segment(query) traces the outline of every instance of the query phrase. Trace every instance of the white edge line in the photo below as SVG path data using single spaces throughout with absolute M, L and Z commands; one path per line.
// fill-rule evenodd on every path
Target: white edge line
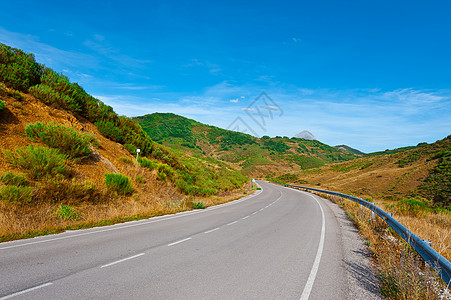
M 243 217 L 242 220 L 244 220 L 250 217 L 248 216 L 250 215 Z
M 192 237 L 190 237 L 188 238 L 174 242 L 175 243 L 168 244 L 168 246 L 172 246 L 178 244 L 192 239 Z
M 37 286 L 33 287 L 22 291 L 11 294 L 0 298 L 0 300 L 4 300 L 12 298 L 16 296 L 18 296 L 35 290 L 52 285 L 53 283 L 51 282 L 50 282 Z
M 207 234 L 215 231 L 216 231 L 220 229 L 218 226 L 217 228 L 210 230 L 209 230 L 203 233 Z
M 325 234 L 325 216 L 324 211 L 320 203 L 316 198 L 311 195 L 308 196 L 310 196 L 316 201 L 320 208 L 322 217 L 322 224 L 320 240 L 317 252 L 312 268 L 306 284 L 304 288 L 303 292 L 300 298 L 300 300 L 305 300 L 309 299 L 310 294 L 313 287 L 314 281 L 315 281 L 317 272 L 319 268 L 321 258 L 324 246 Z
M 237 223 L 239 221 L 235 221 L 233 222 L 226 224 L 229 226 Z
M 13 245 L 4 247 L 0 247 L 0 251 L 7 249 L 21 247 L 36 244 L 44 243 L 59 240 L 73 238 L 81 236 L 93 234 L 115 230 L 123 229 L 138 226 L 145 225 L 157 222 L 169 220 L 182 217 L 205 212 L 243 202 L 259 195 L 262 191 L 261 189 L 253 194 L 240 199 L 210 207 L 204 210 L 187 211 L 181 212 L 171 216 L 170 215 L 153 217 L 154 218 L 160 218 L 162 219 L 151 220 L 152 218 L 148 221 L 141 221 L 146 219 L 131 221 L 130 222 L 139 222 L 121 226 L 119 225 L 130 223 L 128 222 L 124 223 L 118 223 L 111 225 L 107 228 L 89 232 L 85 232 L 68 236 L 54 238 L 26 243 L 17 245 Z M 85 229 L 86 230 L 94 230 L 96 227 Z M 12 243 L 16 241 L 10 241 Z M 43 237 L 48 237 L 46 236 L 40 236 Z
M 142 253 L 129 257 L 125 258 L 111 263 L 101 266 L 101 268 L 107 267 L 123 262 L 131 259 L 136 258 L 145 254 L 146 253 Z

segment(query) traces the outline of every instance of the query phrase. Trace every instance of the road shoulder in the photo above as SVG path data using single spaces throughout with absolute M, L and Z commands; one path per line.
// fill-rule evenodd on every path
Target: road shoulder
M 348 279 L 349 287 L 349 299 L 382 299 L 384 298 L 380 295 L 378 281 L 373 271 L 371 259 L 370 260 L 371 254 L 364 242 L 364 240 L 355 226 L 348 218 L 343 210 L 336 204 L 326 199 L 323 199 L 325 204 L 333 211 L 340 226 L 342 233 L 342 244 L 344 252 L 344 265 Z

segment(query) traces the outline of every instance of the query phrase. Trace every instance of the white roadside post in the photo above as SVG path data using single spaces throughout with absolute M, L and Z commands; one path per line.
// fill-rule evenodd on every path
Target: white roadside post
M 136 152 L 137 152 L 136 157 L 136 161 L 138 161 L 138 156 L 141 150 L 139 149 L 137 149 Z
M 252 179 L 252 188 L 254 191 L 255 187 L 255 179 Z

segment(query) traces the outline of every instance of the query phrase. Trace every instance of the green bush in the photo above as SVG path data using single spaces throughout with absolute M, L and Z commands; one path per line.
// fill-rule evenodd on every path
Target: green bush
M 168 179 L 172 182 L 174 181 L 175 172 L 172 167 L 166 164 L 158 164 L 157 169 L 157 177 L 163 181 L 167 181 L 165 180 Z
M 130 178 L 121 174 L 110 173 L 106 173 L 108 174 L 105 174 L 105 183 L 108 189 L 109 189 L 118 193 L 119 194 L 123 195 L 127 195 L 132 194 L 133 190 Z
M 54 176 L 58 174 L 65 175 L 69 174 L 69 168 L 67 164 L 67 156 L 59 152 L 59 150 L 40 146 L 36 146 L 30 145 L 31 146 L 19 148 L 13 151 L 4 151 L 5 157 L 7 161 L 16 167 L 28 173 L 29 176 L 34 179 L 38 179 L 47 175 Z
M 34 188 L 26 186 L 21 186 L 7 185 L 9 186 L 4 186 L 0 188 L 0 199 L 1 199 L 14 204 L 20 204 L 20 205 L 29 203 L 32 201 L 33 193 Z
M 48 124 L 37 122 L 37 123 L 28 125 L 25 130 L 29 138 L 35 141 L 40 141 L 50 147 L 59 149 L 63 153 L 73 158 L 88 156 L 92 153 L 89 141 L 92 137 L 88 137 L 83 134 L 78 132 L 72 128 L 63 126 L 55 123 L 48 123 Z
M 100 148 L 100 142 L 95 134 L 87 132 L 88 133 L 83 133 L 84 137 L 92 146 L 96 148 Z
M 8 87 L 25 92 L 27 91 L 29 87 L 40 83 L 40 77 L 42 73 L 43 67 L 35 61 L 33 54 L 28 54 L 21 50 L 10 47 L 4 44 L 0 43 L 0 81 L 5 83 Z
M 29 183 L 23 174 L 15 174 L 12 172 L 8 172 L 0 176 L 0 180 L 3 184 L 7 185 L 22 186 L 27 186 L 30 184 Z
M 136 155 L 137 152 L 136 152 L 138 148 L 135 146 L 131 144 L 125 144 L 123 145 L 126 150 L 131 154 L 134 155 Z
M 3 82 L 0 82 L 0 96 L 4 96 L 7 95 L 8 92 L 7 87 Z
M 77 220 L 81 219 L 81 215 L 79 212 L 78 213 L 74 207 L 67 205 L 65 205 L 61 204 L 56 212 L 58 216 L 59 217 L 65 220 Z
M 205 209 L 206 207 L 203 202 L 193 202 L 192 205 L 193 208 L 196 209 Z
M 20 92 L 13 89 L 9 93 L 8 91 L 8 95 L 14 98 L 18 101 L 23 101 L 24 99 L 24 98 Z
M 60 93 L 56 91 L 50 87 L 44 84 L 40 84 L 30 88 L 29 90 L 31 94 L 40 100 L 44 103 L 48 105 L 56 104 L 61 107 L 67 110 L 74 112 L 80 112 L 81 110 L 80 104 L 78 103 L 72 98 L 64 94 Z
M 138 158 L 138 162 L 142 167 L 149 168 L 147 169 L 152 170 L 156 168 L 158 164 L 156 161 L 153 161 L 144 157 L 140 157 Z
M 0 100 L 0 111 L 2 111 L 4 109 L 5 103 L 4 101 Z
M 121 143 L 123 142 L 123 133 L 121 129 L 116 127 L 114 123 L 109 121 L 97 121 L 95 124 L 102 135 L 114 141 Z
M 136 179 L 135 179 L 137 183 L 146 183 L 146 178 L 140 175 L 136 176 Z

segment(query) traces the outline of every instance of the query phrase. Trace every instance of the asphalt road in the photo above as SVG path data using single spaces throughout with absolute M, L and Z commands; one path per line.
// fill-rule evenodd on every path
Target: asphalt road
M 361 299 L 376 298 L 371 274 L 361 241 L 350 223 L 327 201 L 308 193 L 259 182 L 263 189 L 255 194 L 239 200 L 215 207 L 98 228 L 67 232 L 60 234 L 0 244 L 0 299 L 310 299 Z

